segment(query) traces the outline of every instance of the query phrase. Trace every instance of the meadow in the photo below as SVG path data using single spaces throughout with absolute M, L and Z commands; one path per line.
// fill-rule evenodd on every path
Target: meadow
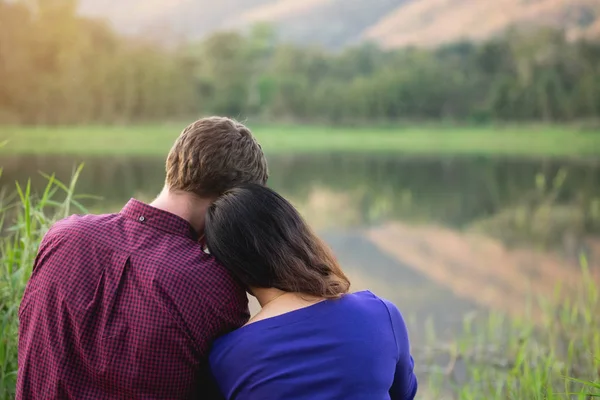
M 600 154 L 600 136 L 591 131 L 586 131 L 573 126 L 539 125 L 517 125 L 476 127 L 472 126 L 451 126 L 438 124 L 377 127 L 355 127 L 349 128 L 320 126 L 248 124 L 268 154 L 334 152 L 351 152 L 476 155 L 570 156 L 590 156 Z M 0 152 L 15 154 L 137 155 L 164 155 L 185 124 L 161 124 L 163 125 L 46 127 L 0 127 L 0 142 L 8 143 Z

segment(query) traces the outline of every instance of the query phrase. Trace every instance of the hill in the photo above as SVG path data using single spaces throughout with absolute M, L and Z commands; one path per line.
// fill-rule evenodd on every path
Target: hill
M 416 0 L 398 8 L 366 31 L 364 37 L 378 42 L 386 47 L 395 47 L 409 45 L 437 45 L 445 42 L 463 39 L 480 40 L 501 32 L 512 26 L 532 27 L 539 26 L 549 26 L 565 29 L 571 38 L 586 37 L 598 37 L 600 33 L 600 0 L 495 0 L 491 1 L 473 0 Z
M 216 2 L 203 0 L 82 0 L 80 8 L 83 14 L 108 18 L 118 30 L 127 33 L 169 33 L 178 37 L 193 39 L 201 37 L 216 30 L 227 29 L 244 29 L 258 22 L 268 22 L 274 25 L 283 39 L 306 43 L 319 43 L 328 47 L 338 47 L 362 41 L 374 41 L 385 47 L 396 47 L 409 45 L 432 46 L 463 39 L 480 40 L 502 32 L 512 26 L 550 26 L 565 29 L 571 37 L 600 37 L 600 0 L 316 0 L 223 0 Z

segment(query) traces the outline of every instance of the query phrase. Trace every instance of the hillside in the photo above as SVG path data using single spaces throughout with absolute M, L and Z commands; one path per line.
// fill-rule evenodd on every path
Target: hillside
M 480 40 L 503 31 L 512 25 L 531 26 L 552 26 L 566 29 L 572 37 L 600 37 L 600 0 L 317 0 L 222 0 L 218 2 L 203 0 L 81 0 L 81 10 L 83 14 L 108 18 L 116 28 L 125 33 L 167 32 L 178 37 L 195 39 L 219 29 L 244 29 L 258 22 L 268 22 L 274 25 L 283 39 L 307 43 L 319 43 L 329 47 L 336 47 L 367 40 L 374 41 L 386 47 L 396 47 L 410 45 L 430 46 L 462 39 Z
M 364 33 L 364 37 L 377 42 L 387 47 L 395 47 L 409 45 L 435 45 L 449 41 L 463 39 L 480 40 L 503 31 L 512 25 L 532 27 L 541 25 L 565 28 L 572 38 L 585 36 L 596 37 L 600 34 L 600 0 L 434 0 L 415 0 L 391 12 Z

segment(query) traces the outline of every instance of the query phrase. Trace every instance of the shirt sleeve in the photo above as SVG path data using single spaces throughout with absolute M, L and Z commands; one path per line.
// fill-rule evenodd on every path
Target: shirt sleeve
M 48 242 L 52 241 L 51 235 L 50 231 L 45 234 L 38 248 L 38 251 L 33 263 L 31 276 L 29 278 L 20 303 L 19 308 L 19 317 L 21 317 L 24 311 L 28 306 L 30 302 L 31 293 L 35 291 L 37 284 L 35 277 L 39 272 L 39 267 L 42 263 L 45 257 L 48 252 Z M 23 323 L 19 326 L 22 327 Z
M 417 394 L 418 382 L 414 370 L 414 360 L 410 353 L 410 347 L 408 331 L 404 320 L 400 312 L 395 305 L 388 301 L 384 301 L 389 313 L 396 341 L 398 354 L 398 359 L 395 372 L 394 381 L 389 393 L 391 400 L 413 400 Z
M 194 326 L 194 322 L 202 322 L 194 327 L 193 335 L 197 338 L 197 342 L 201 348 L 203 356 L 207 356 L 214 339 L 241 327 L 249 320 L 248 299 L 247 295 L 244 289 L 225 272 L 220 265 L 215 264 L 215 268 L 220 268 L 210 278 L 206 278 L 202 283 L 204 296 L 205 301 L 201 303 L 195 320 L 188 320 L 188 325 Z
M 35 292 L 40 284 L 36 278 L 41 273 L 40 269 L 52 254 L 56 252 L 59 244 L 63 241 L 65 236 L 61 227 L 64 226 L 68 227 L 68 222 L 76 217 L 72 216 L 67 219 L 56 222 L 43 237 L 38 248 L 38 251 L 33 263 L 31 275 L 27 283 L 20 306 L 19 314 L 26 308 L 30 301 L 30 298 L 33 292 Z

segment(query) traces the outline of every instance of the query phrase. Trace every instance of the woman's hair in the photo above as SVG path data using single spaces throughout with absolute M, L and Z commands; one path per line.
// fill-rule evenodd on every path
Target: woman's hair
M 336 298 L 348 292 L 350 284 L 328 246 L 316 236 L 294 207 L 275 191 L 257 184 L 244 184 L 227 191 L 210 206 L 207 213 L 205 234 L 208 249 L 240 282 L 248 287 L 267 288 L 275 288 L 288 292 L 297 292 L 313 296 L 328 298 Z

